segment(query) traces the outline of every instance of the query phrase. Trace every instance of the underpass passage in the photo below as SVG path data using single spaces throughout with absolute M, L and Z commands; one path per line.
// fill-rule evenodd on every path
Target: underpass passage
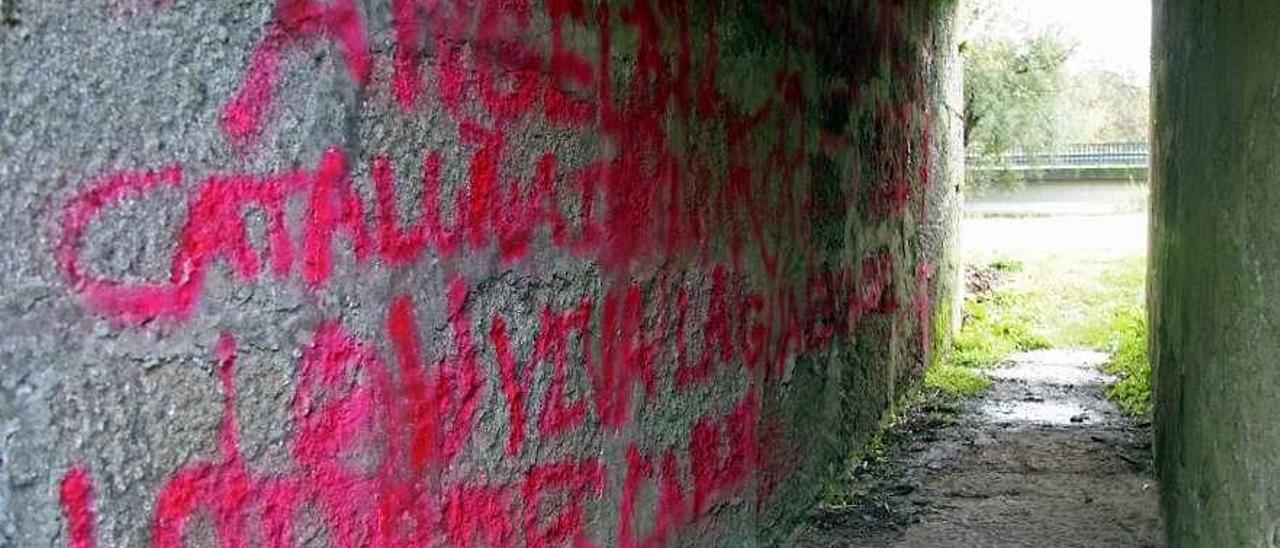
M 795 539 L 796 546 L 901 547 L 1001 546 L 1163 546 L 1158 490 L 1151 469 L 1150 424 L 1136 424 L 1103 395 L 1106 384 L 1113 381 L 1098 370 L 1110 357 L 1097 351 L 1041 350 L 1014 354 L 990 372 L 995 385 L 980 397 L 958 403 L 932 402 L 910 409 L 887 434 L 881 454 L 857 470 L 857 490 L 861 496 L 851 507 L 820 509 Z
M 729 1 L 613 0 L 258 0 L 235 2 L 89 0 L 0 3 L 0 429 L 0 546 L 724 546 L 776 544 L 790 535 L 834 467 L 869 441 L 890 404 L 916 384 L 954 326 L 959 135 L 954 3 L 927 0 Z

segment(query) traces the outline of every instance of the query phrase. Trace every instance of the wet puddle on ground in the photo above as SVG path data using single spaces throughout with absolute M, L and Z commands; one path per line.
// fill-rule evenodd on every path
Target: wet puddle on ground
M 993 379 L 1022 381 L 1032 384 L 1040 384 L 1060 386 L 1077 386 L 1091 384 L 1105 384 L 1115 380 L 1111 377 L 1102 373 L 1099 368 L 1109 360 L 1108 354 L 1094 351 L 1068 350 L 1051 349 L 1016 353 L 1012 355 L 988 373 Z
M 1078 404 L 1054 401 L 1050 402 L 1009 402 L 993 402 L 981 408 L 981 412 L 988 421 L 1002 424 L 1023 423 L 1046 425 L 1069 425 L 1074 423 L 1078 424 L 1088 422 L 1090 418 L 1085 407 Z
M 1010 425 L 1020 424 L 1065 426 L 1085 424 L 1097 419 L 1098 413 L 1088 405 L 1093 398 L 1076 392 L 1076 388 L 1101 386 L 1114 381 L 1113 377 L 1103 374 L 1099 369 L 1108 359 L 1107 353 L 1073 350 L 1039 350 L 1014 354 L 986 374 L 997 381 L 1004 381 L 994 397 L 988 399 L 979 407 L 979 414 L 985 422 Z

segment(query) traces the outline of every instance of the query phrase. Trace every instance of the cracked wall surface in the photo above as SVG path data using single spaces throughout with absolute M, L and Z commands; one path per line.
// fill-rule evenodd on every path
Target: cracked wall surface
M 885 411 L 934 357 L 952 323 L 960 152 L 952 3 L 915 0 L 684 2 L 669 0 L 93 1 L 0 3 L 0 230 L 0 546 L 732 545 L 781 543 L 832 472 L 875 431 Z

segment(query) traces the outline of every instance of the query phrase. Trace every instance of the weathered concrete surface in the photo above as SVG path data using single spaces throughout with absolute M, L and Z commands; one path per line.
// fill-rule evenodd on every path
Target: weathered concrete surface
M 693 3 L 665 1 L 164 1 L 91 2 L 4 2 L 0 30 L 0 432 L 0 545 L 569 545 L 736 545 L 774 542 L 789 531 L 835 463 L 866 441 L 890 400 L 917 376 L 951 317 L 958 129 L 943 102 L 954 93 L 949 3 L 884 1 Z
M 1156 453 L 1169 541 L 1171 546 L 1273 546 L 1280 542 L 1280 422 L 1275 418 L 1280 405 L 1280 337 L 1275 326 L 1280 319 L 1280 276 L 1280 142 L 1280 44 L 1275 39 L 1280 6 L 1272 2 L 1157 2 L 1155 8 L 1153 103 L 1152 235 L 1150 282 L 1151 346 L 1155 375 Z

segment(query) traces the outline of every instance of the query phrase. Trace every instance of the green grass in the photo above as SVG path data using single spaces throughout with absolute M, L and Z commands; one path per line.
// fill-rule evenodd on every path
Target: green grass
M 970 367 L 959 366 L 948 363 L 941 363 L 925 371 L 924 386 L 928 389 L 933 389 L 953 397 L 971 397 L 980 394 L 989 388 L 992 382 L 989 377 Z
M 967 295 L 963 307 L 961 328 L 952 342 L 952 347 L 943 361 L 925 372 L 924 387 L 958 398 L 976 396 L 991 386 L 991 380 L 979 370 L 993 366 L 1011 353 L 1049 347 L 1049 342 L 1033 331 L 1034 318 L 1026 305 L 1027 297 L 1017 292 L 997 290 L 982 296 Z M 1024 269 L 1023 262 L 1007 259 L 996 259 L 988 266 L 1005 275 L 1011 275 Z
M 1113 359 L 1104 369 L 1121 380 L 1108 389 L 1108 396 L 1127 412 L 1140 415 L 1150 412 L 1150 368 L 1147 358 L 1144 290 L 1145 286 L 1145 259 L 1141 257 L 1095 260 L 1077 257 L 1042 256 L 1033 258 L 996 257 L 985 264 L 1002 274 L 1003 280 L 984 296 L 966 296 L 962 326 L 946 359 L 926 373 L 925 386 L 958 397 L 972 396 L 985 390 L 989 383 L 980 370 L 992 366 L 1013 352 L 1048 348 L 1087 348 L 1113 353 Z
M 1044 337 L 1055 348 L 1090 348 L 1109 352 L 1117 342 L 1114 331 L 1113 319 L 1119 315 L 1141 313 L 1145 306 L 1145 259 L 1141 257 L 1129 257 L 1122 259 L 1068 262 L 1064 260 L 1051 260 L 1039 261 L 1022 276 L 1011 281 L 1012 290 L 1026 294 L 1028 310 L 1034 318 L 1034 331 Z
M 1148 415 L 1151 410 L 1151 369 L 1147 351 L 1147 331 L 1145 311 L 1139 306 L 1121 308 L 1111 318 L 1110 325 L 1109 350 L 1113 352 L 1112 361 L 1103 368 L 1105 372 L 1117 376 L 1120 380 L 1108 389 L 1107 395 L 1128 413 L 1140 416 Z
M 993 365 L 1013 352 L 1049 348 L 1050 342 L 1034 330 L 1035 319 L 1030 310 L 1028 296 L 1019 293 L 996 291 L 984 300 L 967 298 L 964 304 L 962 327 L 954 342 L 950 363 L 956 366 L 974 368 L 983 368 Z
M 982 301 L 966 296 L 961 329 L 954 339 L 951 350 L 943 361 L 925 372 L 924 386 L 954 397 L 970 397 L 985 391 L 991 384 L 990 379 L 979 370 L 993 366 L 1013 352 L 1047 348 L 1050 343 L 1032 330 L 1033 320 L 1024 304 L 1025 297 L 1013 293 L 995 292 Z

